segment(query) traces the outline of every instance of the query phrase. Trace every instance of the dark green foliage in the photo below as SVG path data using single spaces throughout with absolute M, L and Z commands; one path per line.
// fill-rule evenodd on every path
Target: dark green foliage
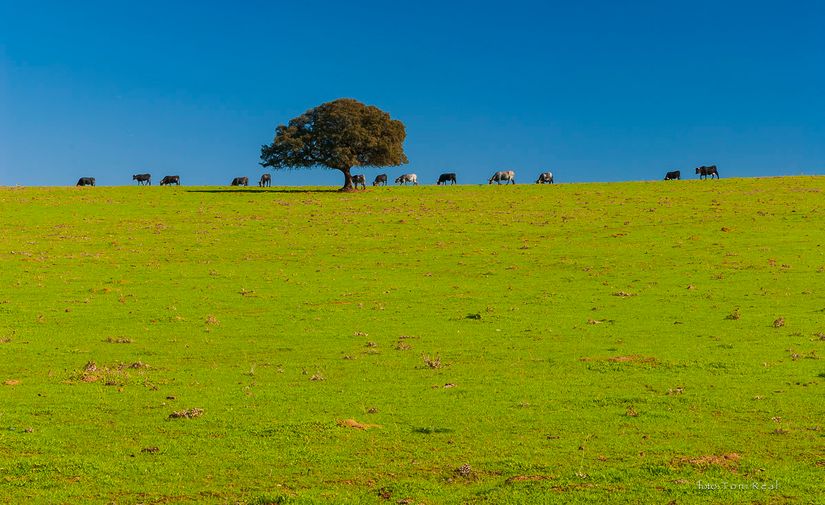
M 318 106 L 289 121 L 288 125 L 278 125 L 272 145 L 262 145 L 261 152 L 262 166 L 278 169 L 289 168 L 307 168 L 319 166 L 342 171 L 345 176 L 344 190 L 352 189 L 350 169 L 357 166 L 368 167 L 396 166 L 408 162 L 403 150 L 403 144 L 406 134 L 402 121 L 392 120 L 388 114 L 373 106 L 368 106 L 351 98 L 341 98 Z

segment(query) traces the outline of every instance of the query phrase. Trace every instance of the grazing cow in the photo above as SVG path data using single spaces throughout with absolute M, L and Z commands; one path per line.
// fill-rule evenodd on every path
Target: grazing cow
M 445 186 L 449 181 L 451 184 L 456 184 L 457 182 L 455 173 L 443 173 L 438 177 L 437 185 L 441 185 L 443 183 Z
M 248 177 L 236 177 L 231 181 L 231 186 L 248 186 Z
M 77 186 L 95 186 L 95 178 L 93 177 L 81 177 L 78 181 L 76 185 Z
M 395 179 L 395 184 L 402 184 L 406 185 L 409 181 L 414 185 L 418 185 L 417 180 L 417 174 L 404 174 Z
M 147 185 L 151 185 L 151 175 L 149 174 L 136 174 L 138 175 L 133 175 L 133 180 L 137 180 L 139 185 L 145 184 Z
M 718 180 L 719 176 L 717 168 L 714 164 L 709 166 L 701 166 L 695 169 L 695 173 L 700 175 L 700 179 L 706 179 L 709 174 L 713 178 L 714 174 Z
M 356 189 L 357 189 L 360 184 L 364 190 L 366 188 L 365 184 L 366 178 L 365 180 L 365 175 L 361 174 L 356 174 L 358 175 L 352 175 L 351 177 L 353 185 Z
M 681 176 L 680 171 L 676 170 L 678 171 L 673 171 L 667 172 L 665 177 L 664 180 L 680 180 Z
M 375 179 L 372 184 L 373 186 L 384 185 L 384 187 L 387 183 L 388 179 L 386 174 L 380 174 L 375 177 Z
M 261 175 L 261 177 L 259 181 L 259 187 L 271 187 L 271 174 L 267 173 Z
M 159 184 L 162 186 L 165 185 L 172 185 L 170 184 L 180 185 L 180 177 L 176 175 L 174 176 L 164 176 L 160 182 Z
M 515 185 L 515 172 L 511 170 L 509 171 L 498 171 L 489 179 L 488 183 L 492 184 L 493 180 L 497 182 L 497 184 L 501 184 L 501 181 L 506 181 L 505 184 L 511 183 Z
M 552 172 L 545 172 L 540 174 L 536 182 L 536 184 L 546 184 L 544 183 L 554 184 L 554 180 Z

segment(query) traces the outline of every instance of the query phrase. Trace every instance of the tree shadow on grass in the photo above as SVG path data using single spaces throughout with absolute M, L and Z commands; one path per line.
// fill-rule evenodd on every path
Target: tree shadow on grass
M 445 433 L 452 433 L 456 430 L 450 428 L 436 427 L 413 427 L 412 432 L 422 434 Z

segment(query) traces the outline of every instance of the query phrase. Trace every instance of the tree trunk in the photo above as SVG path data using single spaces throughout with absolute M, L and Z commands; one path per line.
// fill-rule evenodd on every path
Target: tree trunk
M 339 169 L 344 173 L 345 179 L 344 186 L 338 190 L 340 191 L 354 191 L 354 189 L 352 181 L 352 177 L 350 171 L 350 167 L 343 169 Z

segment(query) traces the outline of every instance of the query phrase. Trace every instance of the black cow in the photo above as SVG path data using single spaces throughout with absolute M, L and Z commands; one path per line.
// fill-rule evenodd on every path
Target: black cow
M 554 184 L 554 178 L 552 172 L 543 172 L 545 173 L 541 173 L 536 181 L 536 184 L 546 184 L 544 183 Z
M 143 184 L 150 185 L 151 185 L 151 175 L 149 174 L 136 174 L 138 175 L 133 175 L 133 180 L 139 181 L 138 182 L 139 185 Z
M 259 181 L 259 187 L 270 187 L 271 185 L 271 174 L 267 173 L 261 175 L 261 177 Z
M 681 176 L 680 171 L 676 170 L 678 171 L 673 171 L 667 172 L 665 178 L 664 176 L 664 180 L 680 180 Z
M 248 186 L 248 177 L 236 177 L 231 181 L 231 186 Z
M 443 183 L 445 186 L 449 181 L 451 184 L 456 184 L 457 182 L 455 173 L 443 173 L 438 177 L 437 185 L 441 185 Z
M 374 186 L 383 185 L 387 185 L 387 183 L 388 179 L 386 174 L 380 174 L 375 177 L 375 179 L 372 184 Z
M 160 182 L 159 184 L 162 186 L 165 185 L 172 185 L 170 184 L 180 185 L 180 177 L 176 175 L 174 176 L 164 176 Z
M 701 166 L 695 169 L 696 174 L 700 175 L 700 179 L 706 179 L 709 174 L 713 178 L 714 174 L 718 180 L 719 176 L 717 168 L 714 164 L 709 166 Z
M 365 190 L 365 176 L 362 174 L 358 174 L 356 175 L 352 175 L 352 180 L 353 186 L 357 189 L 359 185 L 361 185 L 363 190 L 364 188 Z
M 76 185 L 77 186 L 95 186 L 95 178 L 93 177 L 81 177 L 78 181 Z

